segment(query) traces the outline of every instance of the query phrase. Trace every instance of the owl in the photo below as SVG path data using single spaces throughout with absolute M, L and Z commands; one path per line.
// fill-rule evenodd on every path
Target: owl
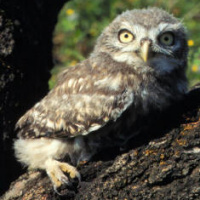
M 94 154 L 106 147 L 122 146 L 128 141 L 136 135 L 140 133 L 141 128 L 146 124 L 145 120 L 151 112 L 157 111 L 161 112 L 174 102 L 179 100 L 183 97 L 187 90 L 187 82 L 185 74 L 185 70 L 187 65 L 187 56 L 188 52 L 186 31 L 181 22 L 173 16 L 162 9 L 156 8 L 148 8 L 146 9 L 136 9 L 124 12 L 115 18 L 111 24 L 104 30 L 97 40 L 96 44 L 93 51 L 88 58 L 75 66 L 66 69 L 58 76 L 58 80 L 56 85 L 42 100 L 37 103 L 20 118 L 16 125 L 18 132 L 18 137 L 14 143 L 15 154 L 17 159 L 22 163 L 30 168 L 45 170 L 53 185 L 54 190 L 58 192 L 60 187 L 69 186 L 73 180 L 82 180 L 76 166 L 89 161 Z

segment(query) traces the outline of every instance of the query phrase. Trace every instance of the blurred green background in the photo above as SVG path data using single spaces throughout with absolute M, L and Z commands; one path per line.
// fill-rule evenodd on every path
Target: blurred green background
M 151 7 L 155 6 L 166 10 L 182 20 L 188 30 L 188 44 L 190 49 L 187 73 L 190 87 L 200 81 L 200 1 L 198 0 L 159 0 L 83 0 L 71 0 L 70 2 L 66 3 L 60 12 L 57 25 L 55 29 L 53 39 L 54 47 L 53 51 L 55 67 L 51 70 L 52 76 L 49 82 L 49 87 L 52 88 L 55 83 L 57 73 L 65 67 L 69 67 L 74 65 L 87 57 L 92 50 L 94 46 L 96 39 L 104 28 L 120 13 L 128 9 Z

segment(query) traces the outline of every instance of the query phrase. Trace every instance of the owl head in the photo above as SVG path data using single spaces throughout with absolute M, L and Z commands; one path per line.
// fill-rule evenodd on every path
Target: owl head
M 186 30 L 185 29 L 180 21 L 162 9 L 154 8 L 150 8 L 146 9 L 136 9 L 129 11 L 127 11 L 118 16 L 103 32 L 98 39 L 94 51 L 95 55 L 97 53 L 103 52 L 110 55 L 112 59 L 118 62 L 122 62 L 132 66 L 139 71 L 143 72 L 153 71 L 159 75 L 163 75 L 168 74 L 175 70 L 180 70 L 181 67 L 184 72 L 187 64 L 187 55 L 188 51 Z

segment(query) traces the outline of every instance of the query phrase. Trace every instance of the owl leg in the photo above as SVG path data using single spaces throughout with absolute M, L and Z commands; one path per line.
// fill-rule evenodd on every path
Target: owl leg
M 46 166 L 46 171 L 51 180 L 53 184 L 54 190 L 58 193 L 59 193 L 58 190 L 60 188 L 64 185 L 71 186 L 69 187 L 73 186 L 71 180 L 71 179 L 76 180 L 74 179 L 78 179 L 79 183 L 81 179 L 80 173 L 77 170 L 76 168 L 69 164 L 64 162 L 60 162 L 56 160 L 50 159 L 48 160 L 47 160 L 45 164 Z M 69 178 L 65 175 L 66 174 L 68 174 Z
M 69 141 L 44 138 L 37 139 L 20 139 L 16 140 L 14 144 L 15 154 L 16 158 L 22 163 L 27 166 L 31 169 L 40 169 L 45 170 L 53 184 L 54 190 L 58 193 L 59 189 L 68 186 L 76 186 L 72 183 L 77 183 L 77 181 L 80 181 L 80 175 L 75 167 L 67 163 L 58 161 L 58 160 L 62 159 L 71 152 L 73 153 L 73 145 Z

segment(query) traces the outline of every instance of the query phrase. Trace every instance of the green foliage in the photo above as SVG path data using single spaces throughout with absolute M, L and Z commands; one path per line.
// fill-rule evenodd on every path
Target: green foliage
M 200 31 L 200 4 L 199 0 L 167 0 L 169 1 L 161 0 L 111 0 L 73 0 L 63 6 L 58 18 L 58 22 L 55 29 L 53 43 L 54 41 L 54 51 L 53 51 L 55 63 L 55 67 L 52 71 L 52 77 L 49 83 L 51 88 L 54 84 L 56 75 L 63 67 L 72 66 L 84 59 L 92 50 L 96 39 L 104 28 L 106 26 L 120 13 L 128 9 L 151 7 L 155 6 L 162 8 L 172 13 L 177 17 L 183 19 L 184 23 L 189 31 L 189 38 L 190 42 L 188 43 L 190 47 L 189 66 L 187 71 L 189 79 L 190 85 L 200 81 L 200 48 L 196 48 L 200 45 L 200 39 L 199 35 Z
M 200 81 L 200 46 L 199 48 L 195 47 L 191 47 L 189 57 L 189 66 L 187 72 L 188 77 L 190 86 L 192 86 L 196 84 Z

